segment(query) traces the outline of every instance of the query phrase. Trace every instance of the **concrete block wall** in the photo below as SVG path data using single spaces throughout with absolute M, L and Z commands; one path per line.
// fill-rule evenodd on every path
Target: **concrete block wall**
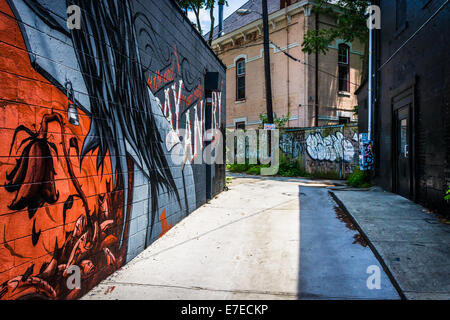
M 92 2 L 79 0 L 0 0 L 0 159 L 0 299 L 76 299 L 132 259 L 210 197 L 223 190 L 225 175 L 224 165 L 194 164 L 194 160 L 202 156 L 205 144 L 202 133 L 211 128 L 224 132 L 225 123 L 225 68 L 174 2 L 153 0 L 101 0 Z M 77 5 L 81 13 L 80 28 L 69 29 L 67 7 Z M 218 91 L 206 91 L 205 74 L 216 71 L 219 75 Z M 70 286 L 67 281 L 80 272 L 80 286 Z

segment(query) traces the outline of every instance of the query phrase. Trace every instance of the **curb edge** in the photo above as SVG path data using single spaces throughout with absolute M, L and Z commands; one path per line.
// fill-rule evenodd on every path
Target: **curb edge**
M 370 248 L 381 265 L 383 269 L 393 285 L 402 300 L 408 300 L 405 295 L 403 291 L 389 268 L 386 264 L 376 248 L 366 234 L 358 222 L 349 211 L 343 203 L 335 194 L 333 191 L 329 190 L 328 192 L 333 199 L 348 216 L 352 221 L 360 233 L 362 237 L 366 240 Z

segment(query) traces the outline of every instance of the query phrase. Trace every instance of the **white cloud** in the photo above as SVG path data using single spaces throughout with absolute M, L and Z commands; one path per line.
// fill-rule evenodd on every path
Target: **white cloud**
M 202 29 L 204 33 L 208 32 L 209 31 L 210 23 L 209 11 L 202 9 L 199 16 Z M 193 11 L 189 11 L 188 14 L 188 18 L 195 24 L 197 24 L 197 20 L 194 12 Z
M 225 7 L 224 12 L 224 19 L 226 18 L 238 9 L 244 4 L 248 1 L 246 0 L 228 0 L 228 6 Z

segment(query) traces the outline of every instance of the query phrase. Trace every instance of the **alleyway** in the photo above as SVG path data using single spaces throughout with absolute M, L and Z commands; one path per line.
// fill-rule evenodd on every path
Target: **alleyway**
M 84 299 L 304 299 L 398 299 L 398 295 L 385 274 L 381 272 L 381 290 L 368 290 L 366 283 L 369 276 L 366 271 L 369 266 L 380 265 L 369 248 L 353 242 L 356 231 L 348 229 L 345 223 L 338 219 L 335 210 L 336 205 L 325 189 L 333 183 L 294 179 L 271 179 L 252 177 L 234 177 L 230 189 L 197 210 L 173 228 L 134 260 L 91 291 Z

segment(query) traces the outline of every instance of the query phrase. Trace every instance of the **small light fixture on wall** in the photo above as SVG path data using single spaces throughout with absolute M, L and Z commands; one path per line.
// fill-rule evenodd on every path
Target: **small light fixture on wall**
M 74 94 L 72 84 L 70 81 L 67 81 L 65 85 L 66 87 L 66 91 L 68 99 L 69 97 L 68 112 L 68 116 L 69 122 L 73 125 L 78 126 L 80 125 L 79 120 L 78 111 L 75 104 L 74 103 Z

